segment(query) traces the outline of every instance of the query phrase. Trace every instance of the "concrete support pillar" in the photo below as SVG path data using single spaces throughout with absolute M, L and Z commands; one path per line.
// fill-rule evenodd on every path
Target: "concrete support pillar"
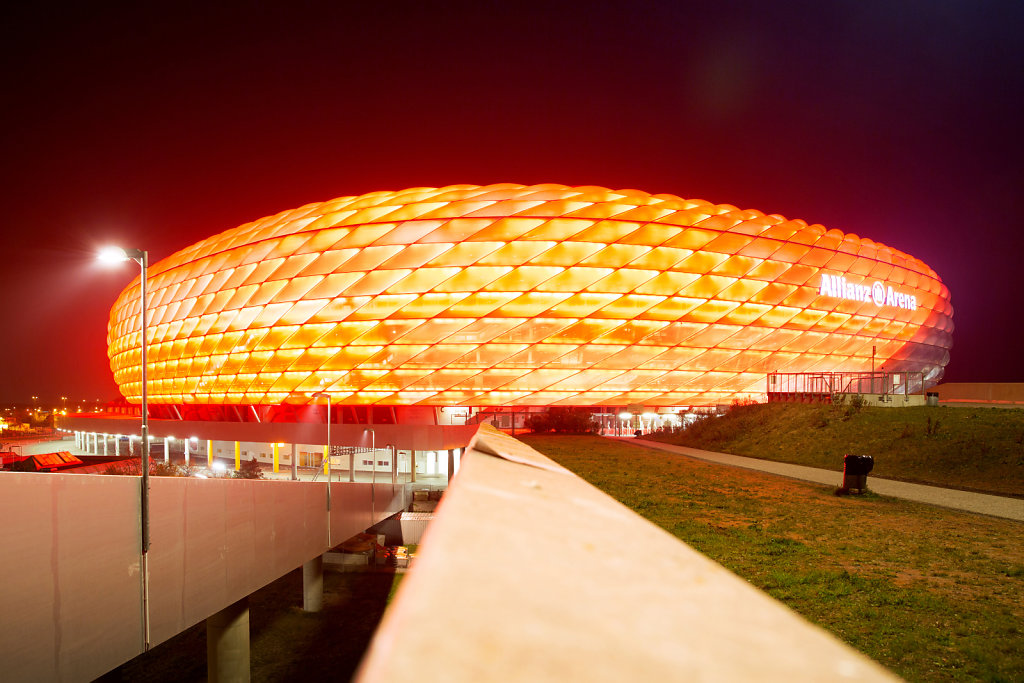
M 169 465 L 170 459 L 169 455 L 170 447 L 170 440 L 167 436 L 164 439 L 164 463 Z
M 280 443 L 274 442 L 272 445 L 272 452 L 273 472 L 278 474 L 279 470 L 279 458 L 280 460 L 279 451 Z
M 103 435 L 103 455 L 106 456 L 108 455 L 108 446 L 109 436 L 106 432 Z
M 184 441 L 184 463 L 187 468 L 190 463 L 190 439 L 186 438 Z
M 323 604 L 323 555 L 320 555 L 303 564 L 303 610 L 309 612 L 318 612 L 322 610 Z
M 417 480 L 416 475 L 416 452 L 413 448 L 410 452 L 410 482 L 414 484 Z
M 240 442 L 236 441 L 234 442 L 235 464 L 235 471 L 239 471 L 241 463 L 240 453 L 241 451 L 240 446 Z
M 450 448 L 447 452 L 447 480 L 450 484 L 450 482 L 454 472 L 455 454 L 455 450 Z
M 129 451 L 129 455 L 132 456 L 134 455 L 134 442 L 131 436 L 129 436 L 128 441 Z
M 208 679 L 211 683 L 222 682 L 250 681 L 250 651 L 248 598 L 246 597 L 216 613 L 206 619 L 207 641 L 207 659 Z
M 92 434 L 92 446 L 91 453 L 94 455 L 98 455 L 98 433 L 94 432 Z
M 298 479 L 298 467 L 297 463 L 298 455 L 298 445 L 292 442 L 291 447 L 291 478 L 293 481 Z
M 349 456 L 349 482 L 355 482 L 354 472 L 355 474 L 355 465 L 354 463 L 355 459 L 355 455 L 354 450 L 351 450 Z
M 213 440 L 207 440 L 207 466 L 212 469 L 213 463 Z
M 114 446 L 115 444 L 115 456 L 120 458 L 120 435 L 115 435 Z

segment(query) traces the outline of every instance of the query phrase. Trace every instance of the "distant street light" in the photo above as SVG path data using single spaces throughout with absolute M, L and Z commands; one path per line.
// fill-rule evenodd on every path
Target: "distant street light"
M 108 263 L 117 263 L 133 260 L 140 265 L 141 271 L 140 281 L 141 317 L 141 441 L 142 448 L 141 459 L 142 480 L 141 503 L 142 542 L 142 552 L 144 556 L 148 553 L 150 543 L 149 514 L 149 481 L 150 449 L 148 428 L 147 376 L 147 299 L 146 295 L 148 262 L 148 252 L 136 249 L 128 250 L 114 246 L 102 248 L 98 255 L 99 260 Z

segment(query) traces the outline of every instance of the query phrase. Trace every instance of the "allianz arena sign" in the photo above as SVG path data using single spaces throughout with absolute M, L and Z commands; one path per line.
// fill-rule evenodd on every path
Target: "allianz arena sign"
M 871 286 L 849 282 L 842 276 L 822 274 L 819 289 L 819 295 L 840 298 L 853 301 L 872 302 L 878 306 L 891 306 L 915 312 L 918 308 L 916 296 L 899 291 L 876 280 Z

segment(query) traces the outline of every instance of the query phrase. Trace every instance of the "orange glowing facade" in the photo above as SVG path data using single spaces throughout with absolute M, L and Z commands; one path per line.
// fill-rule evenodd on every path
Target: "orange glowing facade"
M 928 382 L 938 381 L 948 360 L 953 326 L 949 292 L 934 271 L 919 260 L 871 240 L 776 215 L 671 196 L 605 188 L 502 184 L 482 187 L 466 185 L 373 193 L 312 204 L 252 222 L 196 243 L 149 267 L 149 400 L 156 403 L 257 404 L 313 403 L 312 393 L 328 391 L 336 403 L 399 405 L 697 405 L 764 397 L 768 372 L 870 371 L 874 346 L 877 368 L 924 373 Z M 141 372 L 139 280 L 124 290 L 112 308 L 108 337 L 110 364 L 123 395 L 139 401 Z

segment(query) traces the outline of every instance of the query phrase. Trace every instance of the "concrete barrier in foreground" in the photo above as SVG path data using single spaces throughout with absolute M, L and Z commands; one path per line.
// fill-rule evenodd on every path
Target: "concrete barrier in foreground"
M 510 437 L 485 425 L 472 443 L 425 536 L 413 570 L 405 580 L 375 636 L 357 679 L 364 682 L 393 681 L 621 681 L 626 680 L 891 681 L 894 675 L 542 455 Z

